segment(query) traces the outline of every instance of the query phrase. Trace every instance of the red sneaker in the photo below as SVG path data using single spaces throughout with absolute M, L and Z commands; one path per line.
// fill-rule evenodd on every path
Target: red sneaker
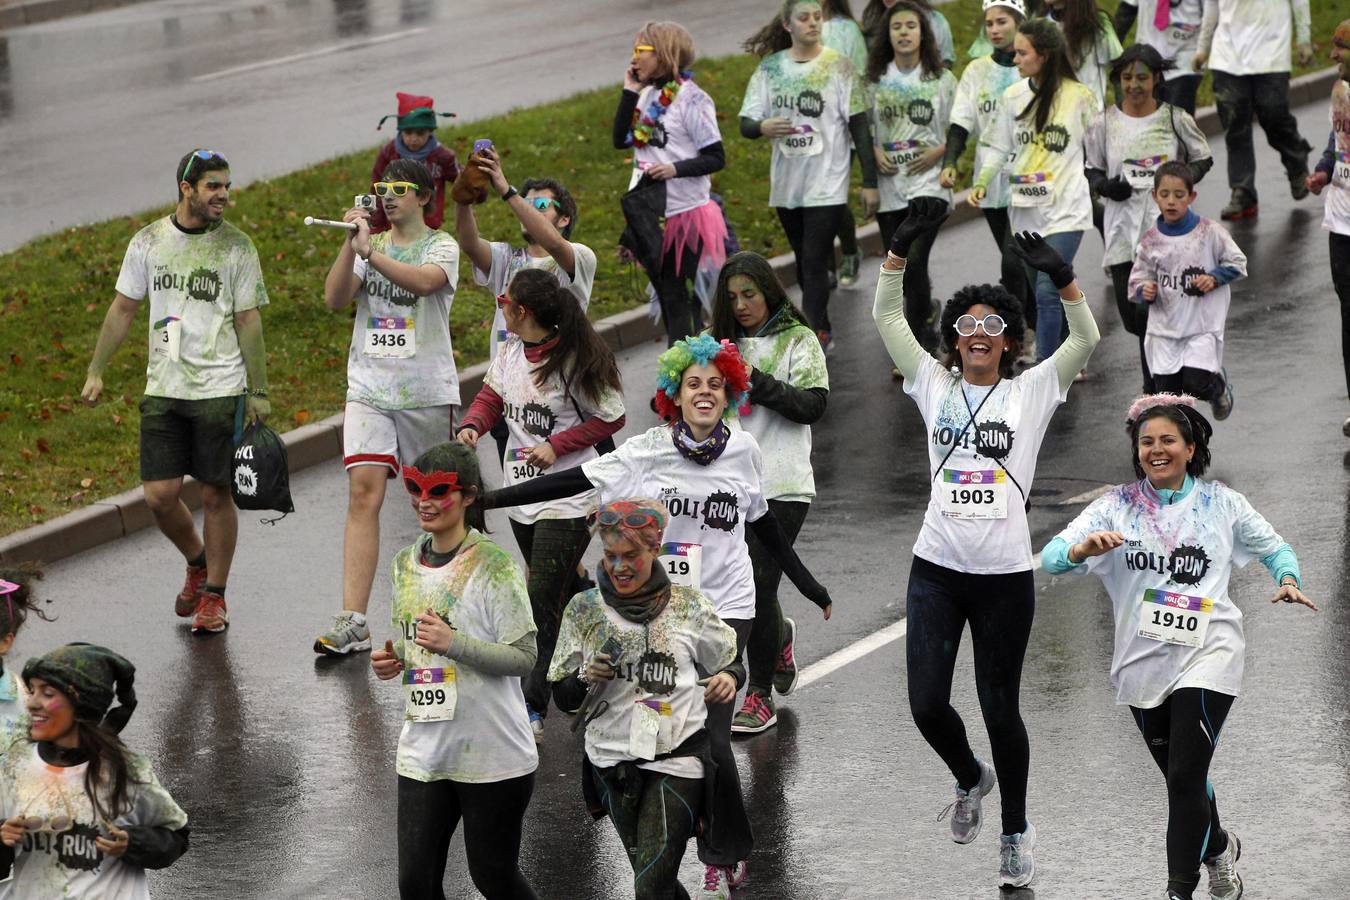
M 201 593 L 207 577 L 207 568 L 187 565 L 185 584 L 177 596 L 175 602 L 175 614 L 180 617 L 190 617 L 197 608 Z
M 225 598 L 219 594 L 213 592 L 203 591 L 196 607 L 191 628 L 193 633 L 217 633 L 222 632 L 228 627 L 228 613 Z

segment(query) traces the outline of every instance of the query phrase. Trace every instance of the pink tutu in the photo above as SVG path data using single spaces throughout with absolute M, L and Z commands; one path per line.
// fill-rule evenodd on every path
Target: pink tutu
M 727 233 L 726 223 L 721 209 L 717 203 L 710 199 L 701 206 L 666 218 L 662 251 L 663 259 L 667 258 L 673 247 L 676 252 L 676 275 L 685 275 L 680 269 L 686 248 L 697 250 L 700 255 L 698 269 L 719 270 L 725 261 Z

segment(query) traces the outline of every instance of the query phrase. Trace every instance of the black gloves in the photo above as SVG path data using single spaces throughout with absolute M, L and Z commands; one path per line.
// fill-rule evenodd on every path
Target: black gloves
M 1117 175 L 1103 180 L 1098 187 L 1098 192 L 1101 196 L 1114 201 L 1121 202 L 1131 199 L 1133 192 L 1133 187 L 1121 176 Z
M 1030 231 L 1014 235 L 1014 250 L 1021 259 L 1032 268 L 1049 276 L 1056 289 L 1062 289 L 1074 281 L 1075 275 L 1072 265 L 1065 261 L 1055 249 L 1039 234 Z
M 936 231 L 950 214 L 947 203 L 939 198 L 919 197 L 912 200 L 907 208 L 908 215 L 898 226 L 891 242 L 890 253 L 901 258 L 906 258 L 913 243 L 924 234 Z

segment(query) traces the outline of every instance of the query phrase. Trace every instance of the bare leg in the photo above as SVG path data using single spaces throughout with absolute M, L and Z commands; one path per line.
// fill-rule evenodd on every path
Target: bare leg
M 389 469 L 382 465 L 365 465 L 349 469 L 349 502 L 344 539 L 343 574 L 344 610 L 366 614 L 379 554 L 379 516 L 386 489 Z
M 237 513 L 229 489 L 225 487 L 201 484 L 204 513 L 204 533 L 208 572 L 207 584 L 224 588 L 227 582 L 237 542 L 238 522 Z
M 183 477 L 143 482 L 143 488 L 147 504 L 159 529 L 183 555 L 186 560 L 193 560 L 202 553 L 204 546 L 202 539 L 197 533 L 191 512 L 180 499 Z

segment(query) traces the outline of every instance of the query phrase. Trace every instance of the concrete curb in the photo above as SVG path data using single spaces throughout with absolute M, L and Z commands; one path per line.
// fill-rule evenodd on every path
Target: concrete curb
M 109 9 L 141 2 L 143 0 L 25 0 L 17 3 L 0 3 L 0 29 L 15 28 Z
M 153 519 L 139 487 L 33 527 L 0 538 L 0 561 L 41 560 L 48 563 L 71 556 L 152 525 Z M 342 456 L 342 413 L 282 434 L 287 449 L 292 473 Z M 615 352 L 664 337 L 664 328 L 651 320 L 645 306 L 615 314 L 595 323 L 597 330 Z M 1324 100 L 1336 79 L 1335 67 L 1294 79 L 1291 83 L 1291 107 Z M 467 402 L 479 391 L 488 366 L 485 361 L 460 372 L 461 397 Z M 967 191 L 955 197 L 954 209 L 947 225 L 957 225 L 982 217 L 979 210 L 966 204 Z M 858 228 L 859 245 L 867 255 L 883 253 L 876 222 Z M 796 284 L 794 257 L 789 253 L 769 260 L 785 286 Z M 1197 123 L 1207 136 L 1222 133 L 1215 106 L 1197 110 Z M 185 479 L 183 499 L 192 510 L 200 507 L 200 492 L 194 479 Z M 116 0 L 85 0 L 96 3 Z

